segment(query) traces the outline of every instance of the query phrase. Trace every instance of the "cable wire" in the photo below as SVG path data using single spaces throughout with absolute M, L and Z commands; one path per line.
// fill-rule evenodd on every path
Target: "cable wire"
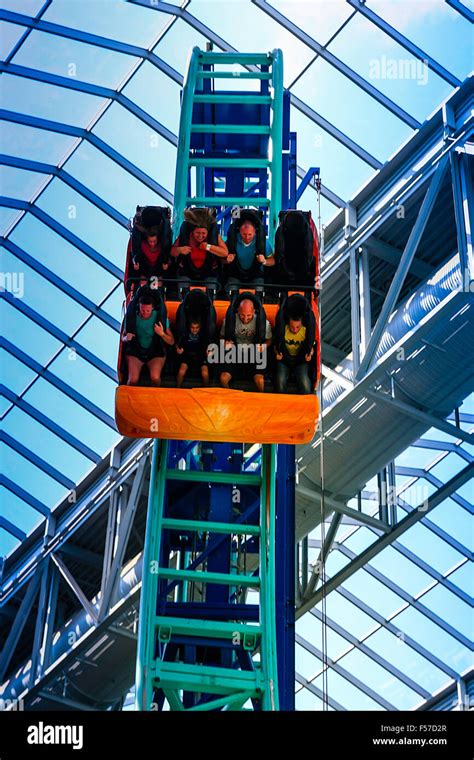
M 324 435 L 323 412 L 323 389 L 324 379 L 319 369 L 320 376 L 319 393 L 320 449 L 321 491 L 320 505 L 321 511 L 321 538 L 320 565 L 319 569 L 322 587 L 321 608 L 322 661 L 322 679 L 323 711 L 328 711 L 329 707 L 328 696 L 328 660 L 327 637 L 327 619 L 325 586 L 326 578 L 326 567 L 325 544 L 326 540 L 325 523 L 325 491 L 324 468 Z M 319 243 L 321 240 L 321 180 L 320 175 L 316 181 L 318 216 L 318 227 Z M 318 245 L 318 279 L 317 286 L 319 293 L 321 290 L 321 245 Z M 320 362 L 321 364 L 321 298 L 319 298 L 318 306 L 319 318 L 319 340 Z

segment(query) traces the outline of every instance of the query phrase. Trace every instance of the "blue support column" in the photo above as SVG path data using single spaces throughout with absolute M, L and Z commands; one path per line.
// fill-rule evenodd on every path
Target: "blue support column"
M 203 465 L 205 470 L 214 471 L 241 471 L 239 462 L 236 470 L 232 460 L 233 444 L 229 443 L 213 444 L 203 444 Z M 209 520 L 219 522 L 232 522 L 232 486 L 224 484 L 213 484 L 209 498 Z M 227 538 L 221 545 L 218 550 L 213 552 L 208 561 L 208 568 L 209 572 L 230 573 L 231 538 Z M 216 603 L 229 604 L 229 587 L 213 585 L 208 588 L 206 602 L 213 604 Z
M 296 209 L 297 205 L 297 136 L 296 132 L 290 132 L 289 173 L 289 205 L 285 208 Z
M 295 549 L 296 545 L 295 532 L 295 445 L 279 445 L 277 452 L 276 515 L 276 607 L 279 699 L 280 710 L 293 711 L 295 707 L 295 584 L 296 580 L 295 567 Z

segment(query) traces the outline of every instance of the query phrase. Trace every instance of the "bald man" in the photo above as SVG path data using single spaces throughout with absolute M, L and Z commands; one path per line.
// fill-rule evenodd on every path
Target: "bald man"
M 264 388 L 266 364 L 266 351 L 271 342 L 272 336 L 271 324 L 265 319 L 265 341 L 262 345 L 255 342 L 257 319 L 254 303 L 249 299 L 245 299 L 239 304 L 234 326 L 235 343 L 231 340 L 226 340 L 223 347 L 230 353 L 235 349 L 230 362 L 226 358 L 225 365 L 221 367 L 220 382 L 224 388 L 229 388 L 232 379 L 253 379 L 258 392 L 263 392 Z M 225 319 L 219 332 L 222 340 L 225 336 Z M 248 351 L 244 351 L 244 347 L 248 347 Z

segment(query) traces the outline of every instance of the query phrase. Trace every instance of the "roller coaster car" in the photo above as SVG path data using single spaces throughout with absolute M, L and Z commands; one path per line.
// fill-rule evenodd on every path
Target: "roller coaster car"
M 248 443 L 307 443 L 313 438 L 318 414 L 318 399 L 314 393 L 308 395 L 265 393 L 241 390 L 229 390 L 217 387 L 165 387 L 171 382 L 164 376 L 162 388 L 125 385 L 127 378 L 127 366 L 120 339 L 119 363 L 118 370 L 120 384 L 116 390 L 115 417 L 119 433 L 134 438 L 162 438 L 184 440 L 221 441 L 244 441 Z M 168 319 L 175 334 L 188 322 L 184 302 L 167 301 L 166 306 Z M 229 301 L 217 301 L 209 305 L 209 318 L 207 322 L 211 330 L 214 319 L 216 337 L 229 307 Z M 265 306 L 266 317 L 275 329 L 279 307 L 275 303 Z M 313 297 L 305 315 L 315 326 L 318 322 L 316 301 Z M 313 387 L 316 383 L 319 363 L 316 352 L 312 362 Z M 189 295 L 199 292 L 205 299 L 209 299 L 203 291 L 191 291 Z M 134 311 L 136 298 L 129 304 L 129 310 Z
M 171 212 L 170 207 L 148 206 L 143 207 L 137 206 L 131 229 L 131 234 L 127 248 L 125 269 L 124 276 L 124 284 L 126 296 L 130 293 L 132 279 L 138 275 L 133 266 L 133 258 L 140 249 L 142 241 L 149 235 L 157 235 L 163 257 L 168 259 L 171 249 L 172 241 L 171 222 L 170 224 Z
M 118 364 L 119 387 L 116 392 L 116 421 L 120 433 L 129 437 L 216 441 L 244 441 L 248 443 L 284 443 L 289 444 L 309 442 L 314 435 L 318 414 L 318 400 L 316 395 L 278 394 L 272 392 L 256 393 L 252 382 L 242 386 L 235 382 L 232 390 L 216 387 L 202 387 L 187 380 L 182 388 L 175 388 L 177 363 L 174 349 L 169 350 L 161 387 L 127 386 L 127 367 L 122 340 L 126 321 L 135 319 L 140 289 L 127 299 L 127 316 L 122 327 Z M 318 237 L 310 212 L 292 210 L 281 212 L 275 240 L 276 267 L 272 278 L 287 291 L 279 304 L 261 304 L 254 294 L 250 294 L 257 311 L 261 308 L 260 326 L 267 317 L 274 331 L 274 346 L 282 345 L 285 324 L 289 317 L 301 317 L 306 328 L 308 346 L 315 340 L 316 346 L 310 365 L 313 391 L 319 379 L 320 352 L 317 280 L 318 276 Z M 229 308 L 235 312 L 241 295 L 234 298 L 230 307 L 228 301 L 211 301 L 202 288 L 190 291 L 183 302 L 168 300 L 164 304 L 160 289 L 152 295 L 160 316 L 168 320 L 177 341 L 189 325 L 190 319 L 198 314 L 210 343 L 216 340 Z M 169 221 L 169 210 L 158 207 L 148 207 L 140 210 L 136 225 L 139 233 L 160 221 L 168 239 Z M 189 239 L 190 225 L 183 221 L 179 235 L 181 246 Z M 209 239 L 217 238 L 217 225 L 211 224 Z M 268 351 L 270 375 L 274 358 L 273 349 Z M 216 385 L 220 382 L 217 371 L 212 379 Z M 297 292 L 302 286 L 307 294 Z

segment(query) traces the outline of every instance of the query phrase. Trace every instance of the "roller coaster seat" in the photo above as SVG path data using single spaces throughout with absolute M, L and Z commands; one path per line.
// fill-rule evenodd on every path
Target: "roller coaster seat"
M 171 211 L 169 207 L 149 206 L 137 206 L 131 230 L 131 237 L 127 249 L 125 272 L 124 277 L 125 290 L 128 294 L 132 288 L 132 279 L 137 273 L 133 267 L 133 258 L 139 252 L 142 241 L 151 235 L 157 235 L 160 246 L 160 255 L 164 261 L 169 260 L 172 243 L 171 216 Z
M 279 284 L 290 286 L 314 286 L 318 267 L 318 235 L 310 211 L 288 210 L 279 212 L 279 224 L 275 236 L 275 252 L 276 266 L 274 276 Z
M 180 229 L 177 243 L 178 247 L 190 245 L 190 236 L 193 229 L 200 228 L 206 228 L 208 231 L 206 242 L 212 245 L 218 245 L 219 231 L 216 216 L 217 212 L 215 208 L 209 209 L 205 207 L 192 207 L 185 209 L 185 219 L 182 223 Z M 220 263 L 213 254 L 206 253 L 206 259 L 202 267 L 198 268 L 194 266 L 190 256 L 178 256 L 176 260 L 177 262 L 177 273 L 178 279 L 182 276 L 191 280 L 201 281 L 209 276 L 219 281 L 221 272 Z
M 256 231 L 256 254 L 266 255 L 266 234 L 263 211 L 245 208 L 238 209 L 238 213 L 228 228 L 226 242 L 230 254 L 237 254 L 237 243 L 242 225 L 249 222 L 253 225 Z M 263 266 L 255 260 L 250 268 L 244 268 L 241 266 L 237 255 L 231 263 L 224 266 L 224 275 L 227 280 L 230 276 L 236 278 L 243 283 L 251 283 L 256 277 L 263 278 L 264 274 Z
M 212 245 L 216 245 L 218 241 L 218 227 L 216 217 L 216 208 L 209 209 L 203 208 L 191 208 L 186 210 L 191 212 L 196 211 L 208 211 L 212 221 L 208 227 L 204 222 L 202 226 L 206 226 L 208 230 L 208 236 L 207 241 Z M 189 239 L 191 231 L 198 225 L 185 220 L 182 222 L 179 233 L 178 244 L 180 246 L 189 245 Z
M 127 333 L 136 333 L 136 318 L 139 301 L 143 296 L 151 299 L 154 308 L 157 312 L 156 322 L 161 322 L 164 327 L 167 321 L 167 308 L 160 288 L 152 288 L 147 285 L 138 287 L 129 301 L 125 314 L 120 335 L 117 371 L 120 384 L 126 383 L 128 376 L 128 369 L 122 339 Z
M 301 349 L 308 353 L 314 345 L 316 334 L 316 320 L 309 301 L 304 295 L 298 293 L 294 293 L 285 297 L 276 316 L 274 336 L 274 345 L 284 353 L 285 351 L 283 344 L 284 338 L 285 326 L 290 319 L 295 320 L 301 319 L 303 325 L 306 329 L 306 337 Z
M 317 333 L 316 318 L 312 304 L 306 296 L 300 293 L 295 293 L 285 296 L 275 317 L 275 324 L 273 336 L 273 344 L 278 352 L 283 354 L 284 359 L 290 359 L 287 353 L 284 341 L 285 331 L 285 327 L 290 319 L 298 320 L 301 319 L 303 325 L 306 329 L 306 336 L 301 348 L 301 354 L 308 354 L 313 348 L 314 352 L 314 360 L 309 365 L 311 382 L 314 389 L 317 378 L 318 362 L 317 363 L 318 348 L 315 344 L 317 340 Z
M 158 319 L 164 324 L 167 318 L 167 311 L 166 304 L 163 298 L 162 292 L 160 288 L 152 288 L 147 285 L 143 285 L 138 287 L 133 296 L 127 308 L 125 322 L 127 326 L 131 317 L 136 313 L 137 307 L 142 297 L 150 298 L 153 304 L 153 308 L 158 312 Z
M 216 333 L 216 311 L 211 299 L 207 294 L 199 289 L 193 289 L 188 292 L 176 310 L 174 330 L 176 342 L 178 346 L 193 320 L 198 320 L 201 324 L 202 331 L 209 343 L 213 341 Z
M 235 320 L 240 304 L 245 300 L 250 300 L 255 308 L 256 320 L 256 330 L 254 340 L 255 343 L 265 343 L 266 319 L 266 313 L 262 303 L 258 297 L 253 293 L 249 291 L 245 291 L 234 296 L 225 315 L 225 325 L 224 332 L 225 340 L 235 342 Z

